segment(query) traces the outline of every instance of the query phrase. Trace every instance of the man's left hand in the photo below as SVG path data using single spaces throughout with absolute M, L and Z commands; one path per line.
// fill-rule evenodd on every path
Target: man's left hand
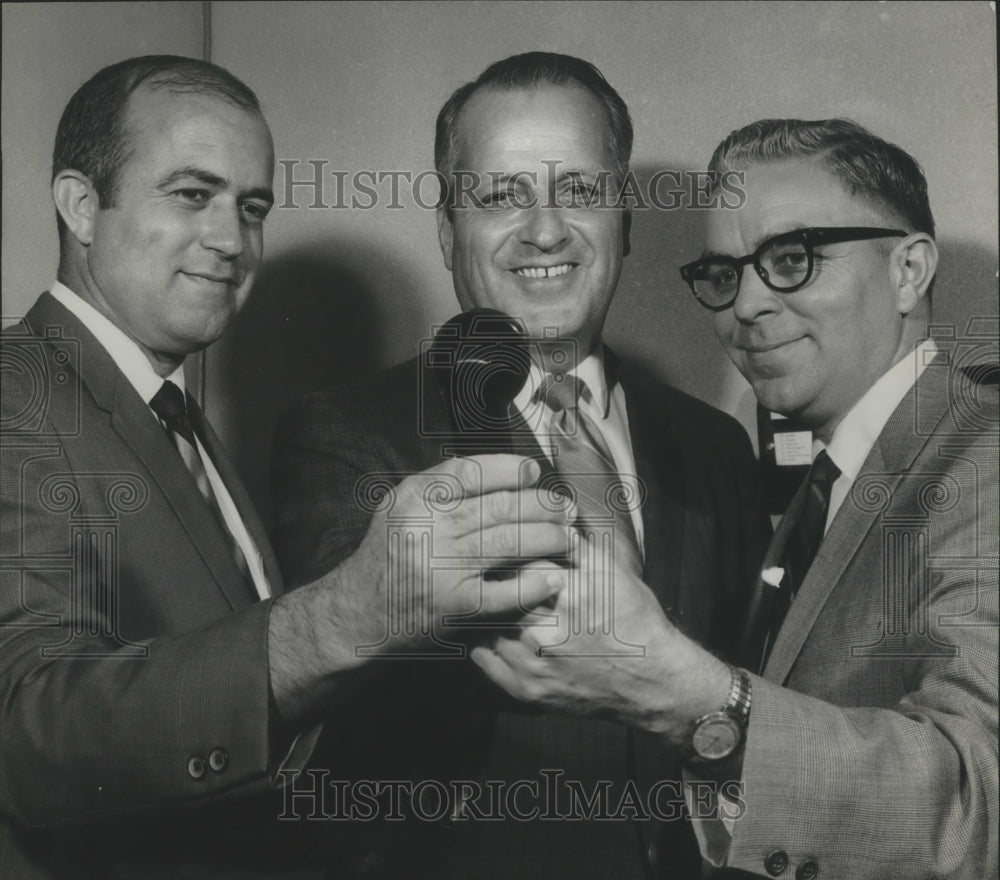
M 514 698 L 554 713 L 603 717 L 665 736 L 676 747 L 684 744 L 696 719 L 721 707 L 727 698 L 731 674 L 727 666 L 679 632 L 667 618 L 650 588 L 623 569 L 601 565 L 595 546 L 580 539 L 572 559 L 568 585 L 556 596 L 552 607 L 543 606 L 523 619 L 517 637 L 499 636 L 492 645 L 473 648 L 472 658 L 488 676 Z

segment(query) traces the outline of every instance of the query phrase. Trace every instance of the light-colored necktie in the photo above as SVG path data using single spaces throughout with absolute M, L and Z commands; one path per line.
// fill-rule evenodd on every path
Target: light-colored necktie
M 607 445 L 594 421 L 578 407 L 580 398 L 589 399 L 590 391 L 582 380 L 570 374 L 546 375 L 537 394 L 553 411 L 551 443 L 554 453 L 554 465 L 562 488 L 571 496 L 577 505 L 578 519 L 577 526 L 600 545 L 614 549 L 617 564 L 641 579 L 643 567 L 631 512 L 642 499 L 635 496 L 634 488 L 622 480 Z
M 238 542 L 229 529 L 198 450 L 196 436 L 187 412 L 184 394 L 176 384 L 166 380 L 148 404 L 164 424 L 172 443 L 192 476 L 199 491 L 216 518 L 235 562 L 245 581 L 253 588 L 254 583 L 245 557 Z
M 546 376 L 539 389 L 537 396 L 553 410 L 550 444 L 554 455 L 555 474 L 540 480 L 538 489 L 569 496 L 576 505 L 577 516 L 572 555 L 587 557 L 570 570 L 567 633 L 564 642 L 539 649 L 545 654 L 593 656 L 596 649 L 603 655 L 643 656 L 645 647 L 621 639 L 616 632 L 615 578 L 620 571 L 642 580 L 643 564 L 631 515 L 632 508 L 641 503 L 641 486 L 624 483 L 596 424 L 578 406 L 580 398 L 591 394 L 583 381 L 568 373 Z M 595 643 L 588 637 L 602 633 L 603 639 Z

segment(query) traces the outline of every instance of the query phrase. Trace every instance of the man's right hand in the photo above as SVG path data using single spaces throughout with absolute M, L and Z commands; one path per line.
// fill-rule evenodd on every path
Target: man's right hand
M 273 693 L 284 721 L 293 722 L 318 714 L 349 672 L 365 664 L 371 655 L 416 652 L 429 646 L 451 616 L 491 617 L 530 609 L 558 592 L 566 582 L 561 568 L 549 560 L 567 555 L 573 512 L 543 506 L 533 488 L 540 472 L 538 463 L 514 455 L 489 455 L 448 461 L 401 481 L 372 522 L 360 548 L 339 567 L 317 581 L 276 599 L 270 616 L 269 645 Z M 515 576 L 486 578 L 487 572 L 517 572 Z

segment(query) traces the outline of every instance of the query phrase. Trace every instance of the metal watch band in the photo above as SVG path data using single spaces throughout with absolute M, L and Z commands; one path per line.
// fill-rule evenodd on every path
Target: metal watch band
M 729 695 L 722 709 L 732 717 L 745 729 L 749 722 L 752 694 L 751 680 L 748 672 L 742 668 L 731 667 L 732 675 Z

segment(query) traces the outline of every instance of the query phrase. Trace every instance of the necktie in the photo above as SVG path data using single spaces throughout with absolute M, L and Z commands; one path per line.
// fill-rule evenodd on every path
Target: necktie
M 777 589 L 773 621 L 765 643 L 761 667 L 762 671 L 775 639 L 796 593 L 803 582 L 823 540 L 832 487 L 841 473 L 825 451 L 821 450 L 816 457 L 808 474 L 806 495 L 797 520 L 790 530 L 784 553 L 783 564 L 785 575 L 781 584 Z
M 640 499 L 632 498 L 632 491 L 623 483 L 608 449 L 596 425 L 579 407 L 579 399 L 591 395 L 583 381 L 570 374 L 546 375 L 537 394 L 555 413 L 552 422 L 552 438 L 555 469 L 563 487 L 569 489 L 577 506 L 579 528 L 598 540 L 599 545 L 609 547 L 613 545 L 617 564 L 641 579 L 643 567 L 630 510 Z
M 188 415 L 184 395 L 176 384 L 166 380 L 150 402 L 150 406 L 166 427 L 167 433 L 191 475 L 200 493 L 217 519 L 237 567 L 249 585 L 254 584 L 244 555 L 236 539 L 229 530 L 199 453 L 194 430 Z

